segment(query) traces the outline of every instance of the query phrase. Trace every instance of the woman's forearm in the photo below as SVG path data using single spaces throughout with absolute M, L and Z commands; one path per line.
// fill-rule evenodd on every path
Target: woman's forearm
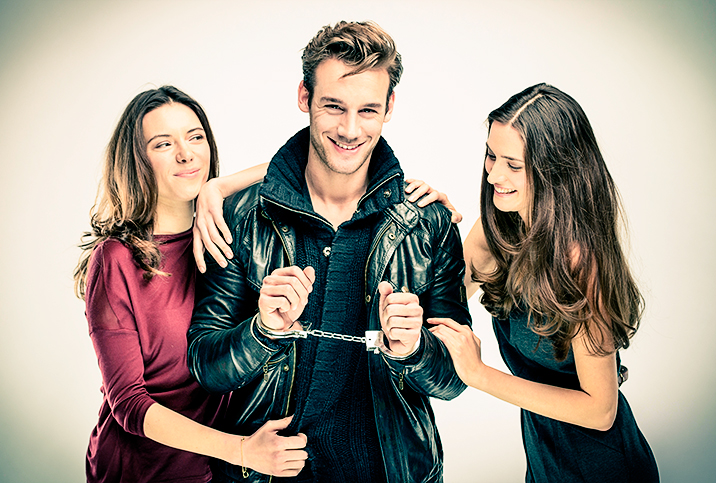
M 241 436 L 224 433 L 198 423 L 155 402 L 147 411 L 144 420 L 144 430 L 145 436 L 167 446 L 220 459 L 236 465 L 242 465 L 241 456 Z
M 530 381 L 508 374 L 485 365 L 479 381 L 471 380 L 468 384 L 507 402 L 537 414 L 553 419 L 592 429 L 605 431 L 611 428 L 616 414 L 617 397 L 600 397 L 596 395 L 591 395 L 581 390 L 572 390 Z
M 216 179 L 220 191 L 224 198 L 225 198 L 233 194 L 261 181 L 265 177 L 269 163 L 263 163 L 237 172 L 230 175 L 220 177 Z
M 155 402 L 146 412 L 144 422 L 145 436 L 162 444 L 175 448 L 217 458 L 242 467 L 242 471 L 250 468 L 260 473 L 284 477 L 296 476 L 304 466 L 307 455 L 305 448 L 307 439 L 303 433 L 293 436 L 279 436 L 278 432 L 286 428 L 289 424 L 292 418 L 288 417 L 278 420 L 269 420 L 250 436 L 241 436 L 224 433 L 202 425 Z

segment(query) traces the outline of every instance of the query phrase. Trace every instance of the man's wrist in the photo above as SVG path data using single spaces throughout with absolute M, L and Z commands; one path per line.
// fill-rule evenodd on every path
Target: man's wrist
M 260 312 L 254 316 L 254 322 L 259 333 L 266 337 L 274 339 L 296 338 L 295 331 L 290 328 L 287 330 L 279 330 L 273 329 L 265 325 L 263 322 Z
M 422 338 L 422 334 L 420 331 L 418 338 L 411 349 L 407 352 L 403 354 L 399 354 L 390 349 L 390 342 L 387 338 L 383 332 L 383 337 L 389 344 L 382 344 L 382 352 L 388 357 L 395 360 L 405 360 L 411 357 L 417 352 L 420 347 L 421 342 Z

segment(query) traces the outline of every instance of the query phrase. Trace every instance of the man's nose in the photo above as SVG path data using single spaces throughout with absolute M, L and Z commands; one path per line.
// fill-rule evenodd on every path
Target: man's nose
M 342 117 L 341 121 L 339 125 L 338 134 L 347 141 L 352 141 L 358 138 L 360 134 L 360 129 L 358 115 L 357 113 L 350 113 L 346 112 Z

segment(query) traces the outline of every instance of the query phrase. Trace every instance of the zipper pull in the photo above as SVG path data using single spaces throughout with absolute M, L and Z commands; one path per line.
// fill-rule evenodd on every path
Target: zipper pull
M 399 373 L 399 382 L 398 380 L 399 389 L 402 391 L 404 387 L 404 373 L 405 369 L 404 368 L 403 372 Z
M 264 377 L 263 375 L 264 382 L 268 382 L 268 371 L 269 371 L 268 367 L 268 363 L 265 363 L 263 367 L 263 369 Z

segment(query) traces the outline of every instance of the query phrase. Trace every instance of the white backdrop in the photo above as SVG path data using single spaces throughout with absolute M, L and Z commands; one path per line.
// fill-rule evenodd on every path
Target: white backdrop
M 630 256 L 648 305 L 642 327 L 631 348 L 621 354 L 632 378 L 622 387 L 657 458 L 664 481 L 713 481 L 716 426 L 714 395 L 714 279 L 716 99 L 716 5 L 714 1 L 611 1 L 407 2 L 391 1 L 331 2 L 119 1 L 0 1 L 0 204 L 2 216 L 0 267 L 0 482 L 76 482 L 84 480 L 84 450 L 100 404 L 100 377 L 83 313 L 83 303 L 73 297 L 71 274 L 80 251 L 76 247 L 94 199 L 104 147 L 123 108 L 136 92 L 170 82 L 202 102 L 217 135 L 223 174 L 266 160 L 308 120 L 295 106 L 302 48 L 321 26 L 340 20 L 376 20 L 393 36 L 404 59 L 405 74 L 398 88 L 394 117 L 383 131 L 410 176 L 423 178 L 446 193 L 466 217 L 460 226 L 464 237 L 478 216 L 479 186 L 487 113 L 527 86 L 545 80 L 573 95 L 587 112 L 624 199 L 632 234 Z M 447 482 L 521 482 L 525 467 L 516 408 L 470 389 L 455 401 L 434 403 L 444 445 Z M 471 305 L 476 333 L 484 340 L 485 360 L 500 365 L 488 317 L 475 299 Z

